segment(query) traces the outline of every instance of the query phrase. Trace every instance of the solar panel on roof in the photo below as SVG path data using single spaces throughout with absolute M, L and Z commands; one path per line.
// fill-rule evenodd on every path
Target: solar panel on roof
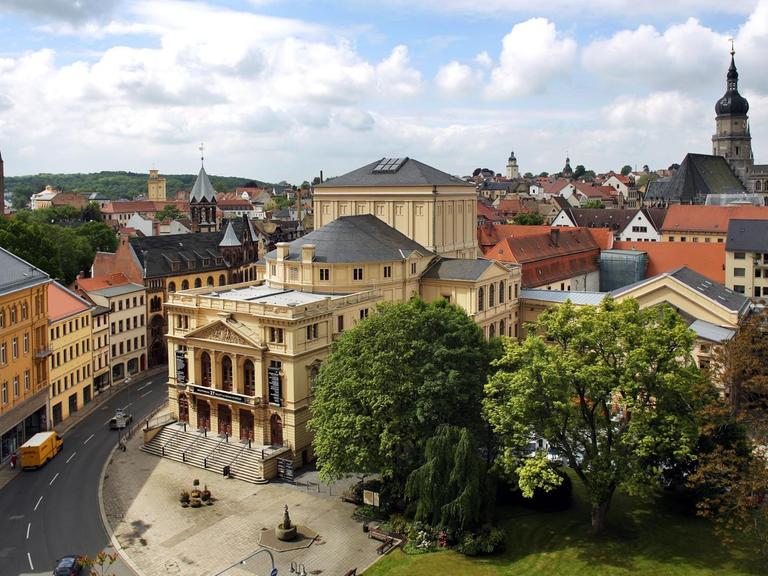
M 397 172 L 408 159 L 407 156 L 403 158 L 385 158 L 381 160 L 373 170 L 373 173 L 393 173 Z

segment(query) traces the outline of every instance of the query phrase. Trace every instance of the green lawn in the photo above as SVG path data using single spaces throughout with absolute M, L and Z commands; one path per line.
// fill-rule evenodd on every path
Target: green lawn
M 517 508 L 500 509 L 500 513 L 506 520 L 502 523 L 507 533 L 507 550 L 503 555 L 472 559 L 450 551 L 410 556 L 398 550 L 383 558 L 365 572 L 365 576 L 431 576 L 435 575 L 520 576 L 525 575 L 560 576 L 702 576 L 706 575 L 731 576 L 768 574 L 768 559 L 759 556 L 753 548 L 743 543 L 726 547 L 713 533 L 708 522 L 672 511 L 673 503 L 663 499 L 653 503 L 622 496 L 615 497 L 609 519 L 609 534 L 598 539 L 589 534 L 589 516 L 580 482 L 574 481 L 574 508 L 565 512 L 543 513 Z

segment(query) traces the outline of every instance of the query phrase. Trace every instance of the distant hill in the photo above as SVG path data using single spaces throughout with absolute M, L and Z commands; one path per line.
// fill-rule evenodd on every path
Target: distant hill
M 85 194 L 98 193 L 110 199 L 132 199 L 147 192 L 147 173 L 119 172 L 103 172 L 84 174 L 41 174 L 26 176 L 5 177 L 6 191 L 10 194 L 15 205 L 24 197 L 28 199 L 34 193 L 41 191 L 47 184 L 58 190 Z M 246 178 L 214 176 L 208 175 L 217 192 L 233 191 L 237 187 L 246 184 L 272 187 L 272 184 Z M 170 199 L 177 191 L 192 190 L 197 174 L 170 175 L 160 174 L 166 178 L 167 194 Z

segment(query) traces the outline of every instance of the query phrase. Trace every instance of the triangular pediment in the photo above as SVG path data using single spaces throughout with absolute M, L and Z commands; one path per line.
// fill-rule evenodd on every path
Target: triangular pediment
M 255 338 L 245 333 L 231 324 L 222 320 L 218 320 L 188 333 L 186 339 L 194 339 L 212 341 L 242 346 L 262 348 L 262 344 Z

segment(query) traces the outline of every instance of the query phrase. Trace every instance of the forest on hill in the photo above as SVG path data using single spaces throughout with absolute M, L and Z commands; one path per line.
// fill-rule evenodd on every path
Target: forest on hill
M 96 193 L 110 199 L 133 199 L 142 194 L 146 194 L 148 174 L 127 172 L 105 172 L 96 173 L 54 174 L 42 174 L 23 176 L 10 176 L 5 178 L 6 191 L 11 195 L 12 205 L 17 209 L 25 206 L 32 194 L 42 190 L 50 184 L 54 189 L 88 195 Z M 272 186 L 271 184 L 240 177 L 218 176 L 209 175 L 211 181 L 216 190 L 221 192 L 232 191 L 237 187 L 245 185 Z M 166 179 L 167 194 L 170 199 L 179 191 L 188 191 L 193 187 L 197 174 L 168 175 L 162 174 Z

